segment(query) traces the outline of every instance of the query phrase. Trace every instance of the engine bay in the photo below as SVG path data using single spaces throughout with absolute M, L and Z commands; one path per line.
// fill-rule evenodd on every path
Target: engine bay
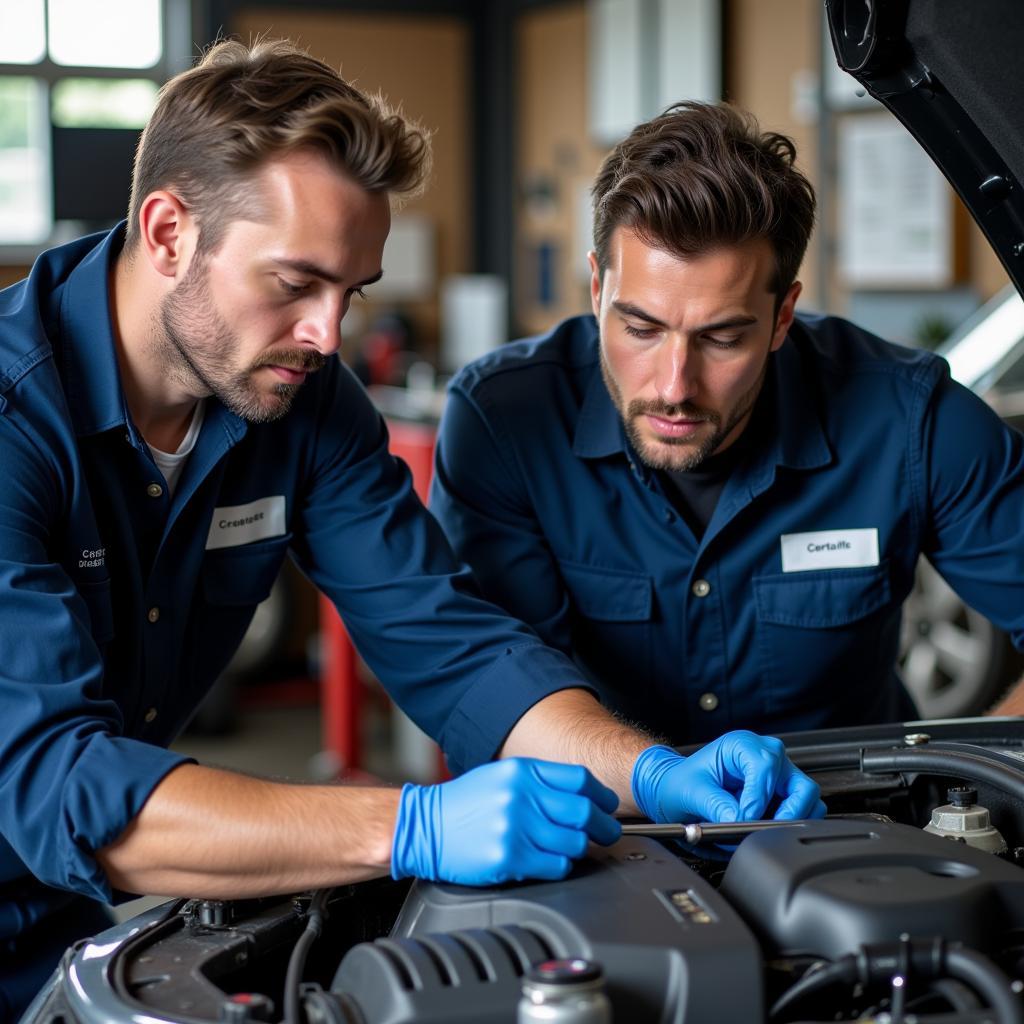
M 601 965 L 613 1021 L 887 1021 L 1024 1021 L 1024 870 L 1024 721 L 982 719 L 804 734 L 786 738 L 790 757 L 819 781 L 829 812 L 827 819 L 753 833 L 729 848 L 684 845 L 675 840 L 628 836 L 609 848 L 593 847 L 565 881 L 483 889 L 385 880 L 292 897 L 238 902 L 190 901 L 165 905 L 75 947 L 26 1020 L 48 1024 L 124 1020 L 191 1022 L 267 1020 L 377 1024 L 514 1021 L 526 971 L 543 960 L 580 959 Z

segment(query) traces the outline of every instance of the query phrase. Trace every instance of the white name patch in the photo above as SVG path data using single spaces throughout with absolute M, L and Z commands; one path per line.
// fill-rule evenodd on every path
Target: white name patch
M 284 535 L 286 531 L 286 504 L 284 495 L 265 497 L 243 505 L 215 508 L 206 544 L 206 550 L 243 545 L 256 541 Z
M 843 529 L 782 535 L 780 539 L 782 567 L 783 572 L 797 572 L 824 569 L 874 566 L 879 564 L 878 533 L 877 528 Z

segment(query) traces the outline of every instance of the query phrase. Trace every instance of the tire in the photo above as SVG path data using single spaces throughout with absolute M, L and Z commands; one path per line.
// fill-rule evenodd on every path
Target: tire
M 900 665 L 902 677 L 924 719 L 953 718 L 980 714 L 990 707 L 1019 676 L 1024 661 L 1007 636 L 982 615 L 967 606 L 923 557 L 918 564 L 914 589 L 904 604 L 901 637 Z

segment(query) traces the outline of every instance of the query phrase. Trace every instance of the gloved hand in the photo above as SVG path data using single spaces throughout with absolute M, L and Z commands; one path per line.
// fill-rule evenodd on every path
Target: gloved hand
M 825 816 L 825 808 L 819 797 L 819 787 L 788 760 L 783 744 L 777 738 L 760 736 L 748 731 L 733 731 L 722 736 L 687 758 L 664 746 L 652 746 L 641 752 L 634 765 L 631 786 L 636 804 L 647 817 L 656 822 L 730 821 L 753 820 L 762 817 L 775 797 L 782 800 L 774 814 L 777 820 Z
M 472 885 L 489 885 L 528 878 L 560 879 L 568 873 L 572 860 L 583 855 L 589 838 L 606 846 L 618 840 L 622 827 L 610 815 L 618 806 L 618 797 L 581 766 L 515 758 L 486 764 L 444 784 L 426 786 L 406 785 L 401 794 L 392 850 L 392 874 L 396 879 L 407 876 Z

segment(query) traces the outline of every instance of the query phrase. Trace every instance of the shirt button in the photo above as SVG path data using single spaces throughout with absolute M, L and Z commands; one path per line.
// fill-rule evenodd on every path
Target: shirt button
M 151 607 L 147 613 L 147 618 L 150 623 L 156 623 L 160 616 L 160 609 L 157 607 Z
M 706 580 L 702 579 L 698 579 L 693 584 L 691 589 L 693 594 L 698 597 L 705 597 L 710 593 L 711 587 L 710 583 Z
M 144 717 L 145 722 L 149 723 L 153 722 L 156 718 L 158 713 L 156 709 L 151 707 L 146 713 Z
M 702 695 L 699 699 L 699 705 L 702 710 L 706 712 L 714 711 L 719 706 L 719 698 L 713 693 L 709 692 Z
M 675 519 L 675 514 L 673 510 L 669 508 L 666 508 L 663 513 L 664 521 L 667 523 L 672 523 Z
M 154 482 L 149 484 L 146 489 L 147 495 L 152 498 L 158 498 L 162 496 L 163 492 L 163 487 L 159 484 Z

